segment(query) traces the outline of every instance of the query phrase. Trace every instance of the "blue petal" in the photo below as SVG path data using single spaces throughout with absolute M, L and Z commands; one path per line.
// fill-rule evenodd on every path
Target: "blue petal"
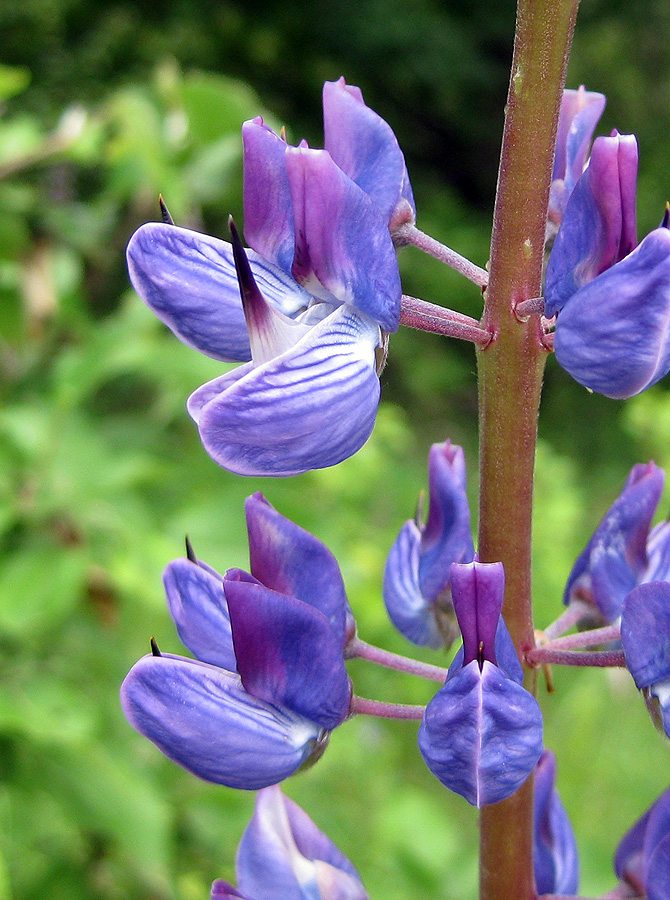
M 233 672 L 237 671 L 231 633 L 230 620 L 224 593 L 222 577 L 185 558 L 170 562 L 164 571 L 163 579 L 170 611 L 180 637 L 185 646 L 201 661 L 218 666 Z
M 651 521 L 663 490 L 664 472 L 652 462 L 648 464 L 638 464 L 633 467 L 619 496 L 607 512 L 583 551 L 576 561 L 568 579 L 563 600 L 567 605 L 574 599 L 594 604 L 604 621 L 612 624 L 619 618 L 624 598 L 643 576 L 647 567 L 647 538 Z
M 621 260 L 634 249 L 637 243 L 635 220 L 635 200 L 637 169 L 637 144 L 633 135 L 616 135 L 609 137 L 599 137 L 594 143 L 589 165 L 572 192 L 548 262 L 545 283 L 545 315 L 550 317 L 560 313 L 564 306 L 577 291 L 601 273 Z
M 335 82 L 325 82 L 323 90 L 324 129 L 325 135 L 324 146 L 338 166 L 373 199 L 387 222 L 391 223 L 398 214 L 404 212 L 405 221 L 414 221 L 416 211 L 404 157 L 391 127 L 364 103 L 360 88 L 346 84 L 343 77 Z
M 385 567 L 383 581 L 383 598 L 390 620 L 402 635 L 419 646 L 429 646 L 436 649 L 443 645 L 443 639 L 438 627 L 432 604 L 427 602 L 420 590 L 418 576 L 421 533 L 415 521 L 410 519 L 403 526 L 389 553 Z
M 164 754 L 200 778 L 234 788 L 253 790 L 280 782 L 295 772 L 307 759 L 322 735 L 319 726 L 286 710 L 281 710 L 251 696 L 244 689 L 238 676 L 221 669 L 181 657 L 147 656 L 135 664 L 123 683 L 121 693 L 123 710 L 130 724 L 159 747 Z
M 150 222 L 137 230 L 130 240 L 127 251 L 128 267 L 132 284 L 137 292 L 158 317 L 186 344 L 213 358 L 225 361 L 244 361 L 250 359 L 249 341 L 230 244 L 212 237 L 174 226 Z M 249 256 L 254 277 L 265 298 L 286 315 L 293 316 L 312 302 L 312 298 L 298 286 L 291 277 L 250 251 Z
M 579 872 L 577 848 L 573 830 L 554 784 L 556 766 L 554 754 L 545 749 L 535 770 L 534 795 L 534 844 L 533 859 L 537 894 L 554 894 L 570 896 L 576 894 L 578 889 Z
M 670 581 L 670 521 L 665 521 L 660 523 L 651 530 L 647 542 L 647 551 L 648 565 L 641 580 L 642 582 L 655 581 Z
M 643 689 L 670 678 L 670 582 L 652 582 L 639 586 L 629 593 L 623 603 L 621 622 L 621 639 L 628 668 L 638 688 Z
M 449 571 L 452 563 L 468 563 L 475 557 L 470 522 L 470 513 L 466 490 L 466 473 L 463 449 L 448 442 L 432 445 L 429 454 L 429 512 L 421 542 L 421 553 L 419 565 L 419 580 L 421 592 L 428 602 L 433 602 L 449 583 Z
M 306 814 L 277 788 L 264 789 L 257 796 L 255 813 L 241 840 L 237 857 L 236 869 L 239 883 L 256 900 L 274 900 L 279 897 L 283 900 L 340 900 L 367 897 L 353 866 Z
M 375 321 L 387 332 L 394 332 L 398 329 L 402 291 L 396 254 L 387 223 L 374 203 L 333 161 L 326 151 L 299 147 L 287 149 L 286 160 L 292 197 L 296 235 L 296 246 L 292 272 L 296 280 L 314 295 L 326 300 L 334 298 L 341 303 L 352 305 Z
M 262 256 L 286 272 L 290 272 L 294 251 L 294 236 L 292 206 L 285 159 L 287 144 L 258 118 L 243 123 L 242 130 L 244 153 L 244 234 L 249 246 Z
M 670 834 L 666 833 L 656 846 L 647 861 L 646 878 L 646 894 L 647 900 L 670 900 Z
M 314 607 L 326 616 L 342 647 L 355 627 L 339 566 L 333 554 L 321 541 L 277 512 L 259 492 L 246 499 L 245 508 L 249 538 L 251 574 L 268 588 L 293 597 Z
M 641 392 L 665 376 L 670 368 L 670 230 L 658 228 L 647 236 L 635 251 L 573 295 L 558 317 L 555 335 L 556 358 L 563 368 L 589 389 L 613 398 L 627 398 Z
M 257 368 L 241 367 L 238 378 L 217 380 L 196 392 L 189 402 L 189 411 L 197 420 L 203 445 L 216 462 L 238 474 L 286 476 L 333 465 L 352 455 L 365 443 L 373 428 L 381 389 L 375 370 L 375 351 L 380 339 L 378 327 L 351 307 L 341 307 L 313 328 L 295 347 L 273 360 Z M 217 397 L 216 390 L 222 385 L 226 387 Z
M 346 718 L 350 707 L 351 685 L 344 663 L 343 649 L 324 615 L 312 606 L 260 585 L 226 578 L 224 583 L 230 614 L 237 666 L 245 689 L 254 696 L 269 703 L 286 708 L 328 730 L 332 730 Z
M 429 703 L 419 730 L 419 747 L 428 767 L 444 785 L 478 807 L 497 802 L 510 796 L 520 787 L 532 771 L 542 752 L 542 717 L 536 699 L 490 662 L 484 661 L 481 672 L 476 660 L 457 672 Z
M 466 564 L 452 564 L 450 571 L 454 607 L 463 638 L 464 662 L 465 666 L 472 661 L 484 659 L 496 664 L 495 644 L 503 604 L 505 579 L 504 568 L 502 562 L 490 563 L 473 562 Z

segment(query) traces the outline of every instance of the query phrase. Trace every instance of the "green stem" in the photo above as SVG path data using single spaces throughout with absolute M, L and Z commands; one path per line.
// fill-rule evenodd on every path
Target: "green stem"
M 505 618 L 521 658 L 534 646 L 531 594 L 531 533 L 533 476 L 541 382 L 546 355 L 539 318 L 535 316 L 521 323 L 512 312 L 517 303 L 540 296 L 547 207 L 558 117 L 578 0 L 518 0 L 517 26 L 498 181 L 490 259 L 490 280 L 486 294 L 482 327 L 496 335 L 490 345 L 478 353 L 479 375 L 480 473 L 479 554 L 482 561 L 503 561 L 506 573 Z M 533 784 L 531 779 L 510 799 L 482 809 L 480 816 L 480 900 L 531 900 L 536 896 L 532 863 Z M 527 671 L 526 688 L 535 690 L 535 673 Z

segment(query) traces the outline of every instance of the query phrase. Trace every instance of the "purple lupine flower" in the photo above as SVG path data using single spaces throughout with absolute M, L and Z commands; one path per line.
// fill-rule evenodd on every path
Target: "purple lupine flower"
M 276 786 L 259 791 L 257 795 L 254 814 L 240 842 L 236 863 L 236 870 L 239 892 L 228 883 L 217 879 L 212 886 L 211 900 L 225 900 L 238 897 L 244 900 L 367 900 L 368 896 L 354 866 L 316 825 L 305 812 Z
M 391 549 L 385 567 L 383 585 L 383 597 L 391 621 L 404 636 L 416 644 L 437 648 L 444 645 L 448 648 L 459 633 L 452 602 L 449 577 L 451 564 L 473 561 L 474 553 L 466 488 L 466 472 L 463 448 L 447 442 L 433 445 L 429 452 L 428 472 L 429 486 L 429 508 L 427 522 L 423 525 L 420 510 L 416 518 L 406 521 Z
M 576 90 L 566 89 L 563 94 L 560 113 L 549 205 L 549 218 L 556 226 L 560 223 L 570 196 L 585 167 L 592 135 L 606 104 L 606 99 L 603 94 L 585 90 L 583 85 Z
M 419 730 L 419 748 L 428 767 L 444 785 L 478 807 L 497 802 L 512 795 L 532 772 L 542 752 L 542 716 L 536 699 L 521 686 L 523 671 L 510 636 L 501 617 L 504 588 L 504 572 L 502 563 L 472 563 L 465 565 L 452 564 L 451 577 L 454 607 L 463 636 L 463 647 L 450 667 L 446 682 L 428 705 Z
M 636 464 L 632 469 L 618 498 L 606 513 L 585 548 L 575 562 L 565 587 L 564 602 L 568 605 L 575 600 L 585 602 L 592 607 L 592 621 L 593 625 L 612 624 L 619 619 L 624 598 L 637 585 L 646 581 L 663 579 L 669 575 L 666 557 L 670 551 L 670 533 L 665 522 L 650 533 L 651 521 L 662 494 L 665 477 L 660 467 L 651 462 L 647 464 Z
M 637 245 L 635 219 L 635 202 L 637 167 L 637 144 L 633 135 L 615 134 L 596 139 L 588 166 L 572 192 L 549 259 L 545 287 L 545 315 L 557 317 L 555 335 L 556 358 L 561 366 L 588 389 L 613 398 L 629 398 L 653 385 L 670 371 L 670 233 L 666 214 L 661 226 L 650 233 Z
M 289 475 L 336 464 L 359 450 L 372 432 L 380 393 L 375 358 L 386 342 L 383 333 L 398 330 L 401 287 L 391 228 L 413 218 L 414 207 L 404 160 L 390 127 L 364 104 L 359 90 L 340 81 L 324 87 L 326 150 L 289 146 L 258 118 L 243 125 L 245 233 L 252 250 L 246 252 L 225 242 L 168 224 L 145 224 L 132 236 L 127 253 L 131 281 L 140 296 L 181 341 L 216 359 L 247 363 L 203 386 L 191 396 L 188 407 L 208 452 L 219 464 L 242 475 Z
M 627 666 L 637 686 L 643 693 L 654 722 L 666 735 L 670 736 L 670 581 L 652 581 L 635 587 L 623 601 L 621 620 L 621 640 Z
M 568 817 L 555 787 L 556 759 L 552 751 L 544 749 L 535 770 L 534 793 L 534 842 L 533 859 L 536 888 L 538 895 L 551 894 L 567 896 L 575 895 L 578 891 L 579 867 L 576 840 Z
M 670 900 L 670 789 L 667 789 L 652 805 L 624 836 L 617 849 L 614 860 L 615 871 L 620 881 L 633 890 L 635 896 L 643 896 L 650 900 Z
M 164 578 L 169 608 L 183 642 L 197 659 L 155 653 L 140 660 L 131 670 L 121 688 L 122 706 L 130 723 L 172 759 L 203 779 L 237 788 L 256 789 L 277 783 L 323 752 L 330 731 L 348 716 L 352 687 L 344 665 L 344 647 L 354 627 L 337 562 L 323 544 L 275 511 L 259 493 L 247 499 L 246 510 L 250 544 L 251 574 L 234 568 L 222 576 L 192 555 L 169 563 Z

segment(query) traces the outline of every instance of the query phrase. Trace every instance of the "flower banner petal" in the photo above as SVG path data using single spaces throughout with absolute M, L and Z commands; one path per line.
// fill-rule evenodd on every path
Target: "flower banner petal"
M 394 332 L 398 329 L 402 291 L 395 248 L 387 225 L 377 207 L 367 194 L 342 172 L 326 151 L 299 147 L 288 149 L 286 155 L 287 168 L 292 196 L 296 235 L 296 247 L 292 273 L 298 283 L 320 297 L 319 285 L 341 303 L 353 305 L 376 322 L 387 332 Z
M 268 588 L 293 597 L 317 609 L 326 616 L 336 636 L 343 647 L 354 624 L 339 566 L 332 552 L 318 539 L 276 511 L 259 492 L 246 499 L 245 508 L 249 540 L 251 574 Z
M 259 585 L 227 578 L 223 581 L 230 613 L 237 666 L 245 689 L 254 696 L 271 704 L 283 706 L 329 730 L 340 724 L 348 714 L 351 695 L 351 684 L 344 664 L 343 649 L 324 615 L 312 606 Z

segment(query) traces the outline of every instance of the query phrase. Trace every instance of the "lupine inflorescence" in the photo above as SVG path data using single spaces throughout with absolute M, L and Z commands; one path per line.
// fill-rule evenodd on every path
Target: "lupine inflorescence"
M 363 900 L 368 896 L 354 867 L 276 785 L 322 756 L 332 732 L 362 712 L 420 721 L 417 746 L 438 781 L 479 808 L 511 798 L 534 772 L 533 870 L 537 893 L 571 895 L 579 889 L 576 841 L 555 787 L 556 757 L 544 747 L 542 713 L 534 695 L 535 669 L 555 663 L 627 666 L 664 731 L 670 736 L 670 535 L 667 522 L 651 527 L 663 487 L 663 473 L 653 462 L 637 465 L 566 579 L 565 610 L 534 646 L 522 646 L 507 624 L 504 562 L 478 559 L 473 538 L 463 449 L 447 441 L 429 449 L 427 516 L 421 502 L 390 548 L 383 577 L 383 599 L 392 622 L 409 642 L 444 650 L 461 643 L 447 671 L 367 646 L 359 637 L 338 564 L 326 546 L 255 494 L 246 503 L 250 566 L 220 574 L 189 551 L 165 569 L 164 581 L 170 614 L 192 658 L 165 653 L 156 646 L 132 668 L 122 687 L 122 704 L 130 723 L 172 759 L 199 777 L 234 788 L 260 790 L 237 856 L 237 887 L 221 879 L 213 884 L 212 900 Z M 396 251 L 411 243 L 432 252 L 484 287 L 487 273 L 421 234 L 404 158 L 390 126 L 365 105 L 360 90 L 340 80 L 323 86 L 324 150 L 292 145 L 257 118 L 243 124 L 245 248 L 233 222 L 231 244 L 166 222 L 141 226 L 127 247 L 131 281 L 142 298 L 180 340 L 215 359 L 243 364 L 197 389 L 187 402 L 205 448 L 216 462 L 238 474 L 287 476 L 335 464 L 358 451 L 372 432 L 380 394 L 379 372 L 390 335 L 403 323 L 493 346 L 498 335 L 460 313 L 403 296 Z M 612 397 L 628 397 L 654 384 L 670 370 L 670 233 L 667 218 L 638 245 L 635 216 L 638 147 L 633 135 L 593 136 L 605 96 L 581 89 L 563 93 L 547 220 L 547 262 L 544 304 L 528 298 L 515 311 L 520 326 L 535 315 L 544 350 L 554 345 L 559 364 L 585 387 Z M 665 793 L 624 838 L 616 854 L 616 875 L 633 895 L 670 899 L 670 806 Z M 441 685 L 425 709 L 357 697 L 345 662 L 357 656 L 431 678 Z

